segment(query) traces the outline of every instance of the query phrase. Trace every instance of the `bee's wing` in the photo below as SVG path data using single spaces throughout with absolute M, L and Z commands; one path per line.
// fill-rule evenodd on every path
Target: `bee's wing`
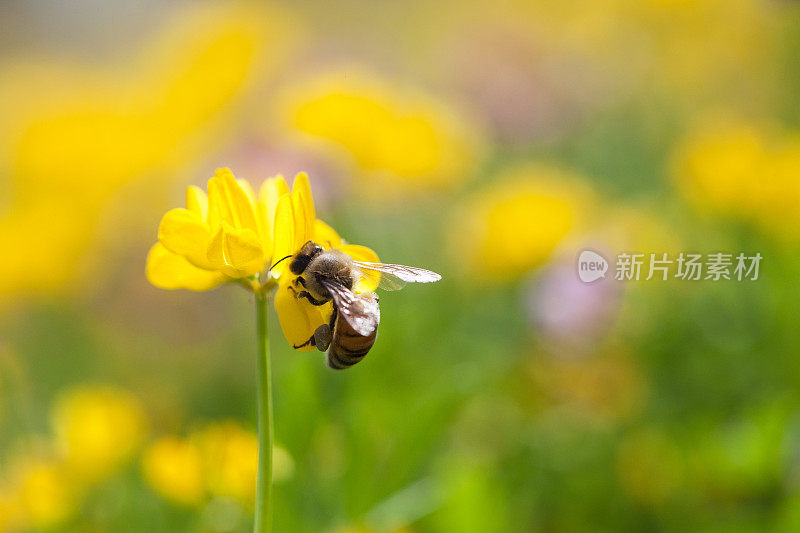
M 389 291 L 401 290 L 406 284 L 406 282 L 397 277 L 390 274 L 385 274 L 376 269 L 370 269 L 366 267 L 360 267 L 359 269 L 360 275 L 378 288 Z
M 378 326 L 380 315 L 377 300 L 374 296 L 370 298 L 356 296 L 353 292 L 337 282 L 326 280 L 320 281 L 329 292 L 338 311 L 358 334 L 363 336 L 367 336 L 372 334 Z
M 354 261 L 361 271 L 363 275 L 369 279 L 372 279 L 379 276 L 377 287 L 386 290 L 400 290 L 407 282 L 426 283 L 435 282 L 441 280 L 441 275 L 431 271 L 421 268 L 395 264 L 375 263 Z

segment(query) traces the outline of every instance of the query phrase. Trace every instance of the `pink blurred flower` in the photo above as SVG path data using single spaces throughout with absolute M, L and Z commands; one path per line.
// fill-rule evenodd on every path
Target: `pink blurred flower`
M 622 302 L 622 285 L 609 276 L 590 283 L 584 283 L 578 278 L 574 258 L 566 258 L 555 262 L 540 275 L 527 289 L 526 308 L 530 322 L 537 331 L 548 348 L 562 355 L 573 356 L 585 355 L 601 340 L 613 324 Z

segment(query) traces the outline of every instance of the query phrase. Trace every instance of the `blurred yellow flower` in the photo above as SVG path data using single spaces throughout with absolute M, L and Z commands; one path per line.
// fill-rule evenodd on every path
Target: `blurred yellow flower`
M 800 203 L 800 133 L 795 132 L 783 138 L 772 154 L 766 165 L 765 174 L 766 178 L 762 180 L 762 201 L 760 219 L 765 228 L 773 234 L 794 239 L 800 238 L 800 211 L 798 207 Z
M 21 529 L 22 519 L 22 511 L 19 499 L 19 494 L 10 487 L 4 485 L 0 487 L 0 532 L 16 531 Z
M 777 132 L 763 126 L 735 119 L 714 117 L 701 122 L 686 138 L 676 152 L 672 169 L 675 182 L 685 197 L 698 209 L 720 215 L 752 221 L 776 235 L 797 238 L 800 234 L 800 215 L 796 207 L 800 202 L 800 135 Z
M 489 279 L 505 279 L 518 277 L 547 261 L 558 247 L 581 225 L 589 207 L 587 190 L 581 186 L 577 177 L 566 171 L 553 167 L 538 165 L 523 165 L 502 172 L 493 183 L 476 192 L 462 203 L 453 216 L 448 232 L 448 237 L 454 257 L 474 276 Z
M 144 411 L 140 401 L 127 391 L 111 386 L 97 386 L 85 385 L 68 390 L 60 395 L 53 408 L 52 419 L 58 448 L 70 473 L 86 481 L 92 482 L 103 479 L 130 460 L 139 447 L 145 434 L 146 422 Z
M 194 506 L 201 504 L 210 496 L 230 497 L 246 507 L 252 506 L 255 497 L 258 460 L 258 443 L 256 434 L 244 428 L 238 422 L 230 420 L 209 424 L 185 438 L 174 436 L 163 437 L 148 447 L 142 458 L 142 468 L 146 480 L 157 492 L 167 499 L 181 505 Z M 275 445 L 273 452 L 273 478 L 276 483 L 286 480 L 293 472 L 293 461 L 287 450 Z
M 386 188 L 392 191 L 426 191 L 446 188 L 464 180 L 475 166 L 481 146 L 476 126 L 469 121 L 463 112 L 458 112 L 441 102 L 389 84 L 375 76 L 349 69 L 342 72 L 327 74 L 288 88 L 284 99 L 279 101 L 279 108 L 288 127 L 300 132 L 303 139 L 339 149 L 350 156 L 360 169 L 360 191 L 387 196 Z
M 3 186 L 7 200 L 0 218 L 0 248 L 13 251 L 0 267 L 0 294 L 42 293 L 66 287 L 87 268 L 87 253 L 97 235 L 104 204 L 126 184 L 139 179 L 153 180 L 161 173 L 170 174 L 221 141 L 217 130 L 233 117 L 234 105 L 281 54 L 287 40 L 283 38 L 284 27 L 261 6 L 232 4 L 192 4 L 176 12 L 174 22 L 142 49 L 139 57 L 119 68 L 96 69 L 17 60 L 0 74 L 0 171 L 10 179 Z
M 715 121 L 711 123 L 703 124 L 691 131 L 676 154 L 674 166 L 674 175 L 681 190 L 689 200 L 698 206 L 721 214 L 745 216 L 753 215 L 760 181 L 768 177 L 759 175 L 764 169 L 770 149 L 765 135 L 757 126 L 737 121 Z
M 205 480 L 203 466 L 203 458 L 200 450 L 194 442 L 170 436 L 159 439 L 147 448 L 142 459 L 142 467 L 145 478 L 152 487 L 160 494 L 166 498 L 182 505 L 192 506 L 200 504 L 205 495 Z
M 11 471 L 11 483 L 16 493 L 13 500 L 17 506 L 15 521 L 39 530 L 51 528 L 62 523 L 73 515 L 79 503 L 80 494 L 61 465 L 50 458 L 36 455 L 31 455 L 20 458 Z
M 255 433 L 244 428 L 236 422 L 228 421 L 209 425 L 194 435 L 194 439 L 203 456 L 206 475 L 206 483 L 210 493 L 216 496 L 230 497 L 247 506 L 252 505 L 255 497 L 258 460 L 258 440 Z
M 307 175 L 302 172 L 295 177 L 291 193 L 282 175 L 267 179 L 262 185 L 257 196 L 247 181 L 236 179 L 229 169 L 218 169 L 208 183 L 208 194 L 193 186 L 187 189 L 186 208 L 173 209 L 165 214 L 159 226 L 159 241 L 151 250 L 147 260 L 146 275 L 153 285 L 166 289 L 208 290 L 226 282 L 237 282 L 254 291 L 269 291 L 276 287 L 275 307 L 285 336 L 291 345 L 300 345 L 310 338 L 316 328 L 327 321 L 332 303 L 315 307 L 305 300 L 296 298 L 290 289 L 290 275 L 287 261 L 267 273 L 268 267 L 275 261 L 297 252 L 309 239 L 326 248 L 337 248 L 359 261 L 378 262 L 378 256 L 366 247 L 346 244 L 333 229 L 316 217 L 313 199 Z M 355 290 L 361 292 L 374 289 L 374 285 L 366 281 Z M 314 350 L 314 346 L 305 346 L 302 351 Z

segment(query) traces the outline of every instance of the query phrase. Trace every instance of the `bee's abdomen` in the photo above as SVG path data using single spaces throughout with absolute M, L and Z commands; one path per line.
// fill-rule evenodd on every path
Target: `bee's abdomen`
M 346 321 L 340 315 L 337 319 L 333 338 L 327 354 L 327 363 L 330 368 L 337 369 L 344 369 L 354 365 L 362 360 L 367 354 L 375 342 L 377 334 L 377 329 L 368 336 L 363 336 L 354 331 Z

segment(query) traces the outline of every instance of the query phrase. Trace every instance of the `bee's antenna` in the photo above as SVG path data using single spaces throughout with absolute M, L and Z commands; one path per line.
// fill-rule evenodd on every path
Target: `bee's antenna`
M 291 254 L 282 258 L 276 262 L 272 264 L 269 268 L 267 272 L 271 271 L 273 268 L 283 261 L 293 256 Z

